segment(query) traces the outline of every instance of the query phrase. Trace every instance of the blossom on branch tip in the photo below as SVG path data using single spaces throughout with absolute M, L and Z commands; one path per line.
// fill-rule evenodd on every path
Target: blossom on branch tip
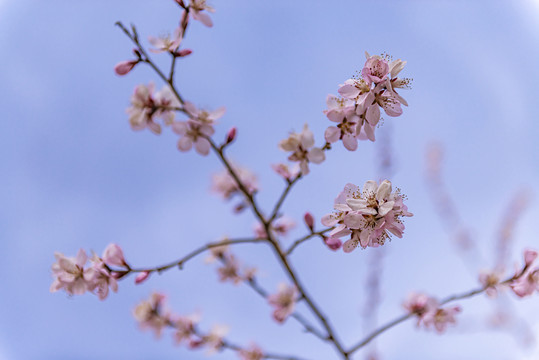
M 128 267 L 124 257 L 123 252 L 120 246 L 113 243 L 108 245 L 105 249 L 103 253 L 102 258 L 105 264 L 109 265 L 124 267 Z
M 89 278 L 88 273 L 89 269 L 84 269 L 88 258 L 86 252 L 81 248 L 74 259 L 66 257 L 61 253 L 57 252 L 54 255 L 57 261 L 57 262 L 52 265 L 52 270 L 53 274 L 56 278 L 51 285 L 50 291 L 53 292 L 63 289 L 70 295 L 81 295 L 90 290 L 92 286 L 87 279 Z
M 322 219 L 322 224 L 329 227 L 336 227 L 328 234 L 332 237 L 339 238 L 350 235 L 350 239 L 343 244 L 343 250 L 348 253 L 352 251 L 359 246 L 363 248 L 383 245 L 387 239 L 391 238 L 391 234 L 401 238 L 404 230 L 404 225 L 400 218 L 414 216 L 408 212 L 407 206 L 403 202 L 404 198 L 399 189 L 392 191 L 392 183 L 386 179 L 380 183 L 370 180 L 365 183 L 362 191 L 355 184 L 347 184 L 344 189 L 335 199 L 334 208 L 336 212 L 326 215 Z
M 148 40 L 155 48 L 150 50 L 151 52 L 156 53 L 168 52 L 173 53 L 177 50 L 180 45 L 182 38 L 182 30 L 179 26 L 174 32 L 172 36 L 166 35 L 158 37 L 149 36 Z
M 274 307 L 274 311 L 272 315 L 275 321 L 279 323 L 283 323 L 293 312 L 295 308 L 295 304 L 297 300 L 299 294 L 296 286 L 292 285 L 289 286 L 284 283 L 280 283 L 278 288 L 278 292 L 267 297 L 270 305 Z
M 160 337 L 163 329 L 169 324 L 170 320 L 168 314 L 164 309 L 165 295 L 156 292 L 151 294 L 149 299 L 141 302 L 136 306 L 133 312 L 134 317 L 139 322 L 139 327 L 143 330 L 149 329 L 154 331 L 156 337 Z
M 300 172 L 299 165 L 297 164 L 293 165 L 295 166 L 289 167 L 288 165 L 281 163 L 277 164 L 272 164 L 271 166 L 274 171 L 284 179 L 288 181 L 290 181 L 294 178 L 298 176 Z
M 208 27 L 212 27 L 213 25 L 212 19 L 210 17 L 207 13 L 202 11 L 213 12 L 215 11 L 211 6 L 207 5 L 206 0 L 190 0 L 189 9 L 189 13 L 193 19 L 199 21 Z
M 481 271 L 479 275 L 479 282 L 485 289 L 487 296 L 491 297 L 495 297 L 497 294 L 502 274 L 498 271 Z
M 440 334 L 444 332 L 449 324 L 455 324 L 456 322 L 455 315 L 462 311 L 459 306 L 452 306 L 454 307 L 443 308 L 439 308 L 434 311 L 428 312 L 423 316 L 423 323 L 426 328 L 433 326 L 436 331 Z
M 539 291 L 539 267 L 531 268 L 537 258 L 537 252 L 527 248 L 524 252 L 524 256 L 525 266 L 523 270 L 524 272 L 519 275 L 518 279 L 514 280 L 509 284 L 514 293 L 519 297 L 525 297 L 531 295 L 536 291 Z
M 301 133 L 292 132 L 287 139 L 280 141 L 279 148 L 284 151 L 293 153 L 287 159 L 294 162 L 299 162 L 302 175 L 307 175 L 309 172 L 308 162 L 318 164 L 322 163 L 325 159 L 324 151 L 320 148 L 314 147 L 314 138 L 313 134 L 309 129 L 306 123 Z

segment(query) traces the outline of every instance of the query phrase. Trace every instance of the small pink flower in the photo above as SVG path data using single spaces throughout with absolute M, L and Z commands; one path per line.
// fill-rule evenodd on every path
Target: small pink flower
M 389 72 L 389 65 L 387 60 L 377 55 L 371 56 L 367 53 L 366 54 L 367 59 L 361 74 L 368 84 L 373 83 L 371 82 L 377 83 L 381 82 L 385 79 Z
M 149 329 L 154 331 L 156 337 L 160 337 L 163 329 L 169 324 L 170 320 L 163 310 L 165 300 L 165 296 L 160 293 L 152 293 L 149 299 L 138 304 L 134 310 L 133 314 L 139 325 L 142 330 Z
M 225 106 L 213 111 L 209 111 L 202 109 L 197 108 L 195 105 L 189 102 L 185 102 L 184 107 L 186 111 L 189 115 L 191 119 L 202 124 L 211 126 L 215 125 L 217 120 L 223 116 L 226 110 Z
M 288 181 L 298 176 L 300 170 L 298 165 L 297 167 L 297 164 L 291 168 L 290 169 L 288 165 L 281 163 L 277 164 L 272 164 L 271 166 L 274 171 L 283 178 Z
M 122 76 L 128 74 L 139 62 L 139 60 L 130 60 L 128 61 L 122 61 L 115 65 L 114 70 L 116 74 Z
M 261 360 L 264 358 L 264 354 L 261 348 L 255 344 L 251 344 L 251 346 L 247 349 L 243 349 L 238 352 L 238 354 L 241 360 Z
M 485 289 L 487 296 L 491 297 L 495 297 L 497 294 L 500 281 L 502 274 L 496 271 L 482 271 L 479 275 L 479 280 L 481 284 Z
M 219 173 L 213 175 L 212 180 L 212 191 L 213 191 L 221 195 L 225 200 L 230 199 L 233 195 L 241 193 L 241 192 L 234 178 L 230 174 L 227 169 L 225 169 Z M 246 168 L 240 166 L 232 163 L 232 167 L 239 178 L 249 193 L 253 193 L 259 189 L 257 176 Z
M 198 315 L 195 314 L 190 316 L 175 316 L 172 320 L 173 325 L 175 329 L 174 336 L 173 334 L 175 343 L 179 345 L 185 341 L 189 342 L 189 341 L 194 334 L 195 326 L 199 319 Z
M 537 251 L 529 249 L 526 249 L 524 252 L 524 256 L 525 264 L 527 267 L 531 266 L 536 259 L 537 259 L 538 255 Z
M 189 10 L 189 14 L 191 15 L 193 19 L 199 21 L 208 27 L 212 27 L 213 23 L 210 17 L 205 11 L 210 12 L 214 12 L 214 9 L 210 6 L 206 4 L 206 0 L 190 0 Z
M 243 279 L 239 273 L 239 265 L 238 261 L 234 255 L 230 254 L 222 258 L 223 264 L 222 266 L 218 268 L 219 280 L 222 282 L 230 281 L 236 285 L 243 281 Z
M 95 253 L 91 259 L 92 265 L 88 270 L 85 276 L 89 284 L 89 290 L 94 292 L 98 296 L 100 300 L 105 300 L 109 293 L 109 286 L 114 292 L 118 292 L 118 285 L 115 277 L 110 272 L 106 267 L 104 261 L 98 257 Z
M 297 299 L 298 295 L 298 291 L 296 287 L 292 285 L 288 287 L 285 283 L 280 283 L 278 289 L 278 293 L 268 296 L 268 303 L 274 307 L 273 318 L 279 323 L 283 323 L 289 315 L 293 313 Z
M 169 52 L 173 53 L 177 50 L 180 45 L 182 38 L 181 31 L 181 27 L 178 27 L 171 38 L 170 35 L 157 37 L 159 38 L 150 36 L 148 39 L 151 44 L 156 48 L 149 50 L 154 53 Z
M 225 325 L 214 325 L 208 334 L 202 337 L 201 341 L 201 345 L 207 346 L 208 355 L 220 350 L 223 346 L 223 341 L 224 337 L 229 331 L 229 327 Z
M 92 283 L 87 281 L 89 269 L 84 268 L 88 258 L 86 252 L 82 249 L 80 249 L 75 258 L 67 258 L 62 253 L 56 252 L 54 255 L 57 261 L 51 268 L 55 279 L 51 285 L 50 291 L 53 292 L 63 289 L 70 295 L 82 295 L 87 291 L 91 291 L 93 286 Z
M 539 291 L 539 269 L 528 269 L 523 275 L 516 280 L 511 283 L 510 286 L 513 291 L 516 295 L 520 297 L 524 297 L 532 295 L 535 291 Z
M 322 149 L 314 147 L 314 137 L 312 132 L 308 129 L 308 125 L 305 124 L 302 133 L 291 133 L 287 139 L 282 140 L 279 144 L 279 148 L 284 151 L 291 152 L 293 153 L 287 159 L 294 162 L 299 162 L 301 171 L 303 175 L 307 175 L 309 171 L 308 163 L 311 162 L 317 164 L 319 164 L 325 160 L 325 155 Z
M 187 121 L 180 121 L 172 123 L 172 131 L 181 136 L 177 144 L 178 149 L 183 152 L 189 151 L 194 146 L 196 151 L 201 155 L 205 156 L 209 154 L 211 146 L 208 138 L 214 134 L 214 130 L 212 126 L 203 124 L 191 120 Z
M 114 266 L 127 267 L 127 264 L 124 257 L 123 252 L 120 246 L 116 244 L 112 243 L 107 246 L 104 251 L 102 258 L 105 263 L 110 266 Z
M 434 312 L 438 307 L 438 301 L 431 297 L 421 293 L 412 293 L 408 295 L 407 300 L 403 303 L 403 307 L 409 312 L 414 314 L 418 316 L 418 321 L 417 325 L 419 325 L 425 314 Z
M 274 222 L 272 226 L 272 230 L 276 233 L 281 236 L 286 236 L 289 232 L 292 229 L 296 226 L 296 222 L 292 219 L 288 217 L 284 216 L 278 219 Z
M 428 312 L 423 316 L 423 322 L 426 328 L 431 328 L 429 327 L 433 325 L 436 331 L 440 334 L 444 332 L 449 324 L 455 324 L 456 322 L 455 315 L 462 311 L 459 306 L 453 306 L 453 307 L 442 309 L 444 308 L 439 308 L 434 311 Z

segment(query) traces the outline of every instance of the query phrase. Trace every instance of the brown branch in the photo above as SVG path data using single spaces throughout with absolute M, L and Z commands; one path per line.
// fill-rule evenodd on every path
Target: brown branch
M 292 180 L 287 180 L 287 185 L 283 191 L 280 197 L 275 205 L 270 217 L 268 221 L 271 223 L 278 215 L 279 210 L 294 184 L 302 177 L 301 173 L 300 173 Z
M 285 253 L 286 255 L 290 255 L 297 246 L 298 246 L 302 243 L 310 239 L 315 236 L 318 236 L 324 239 L 324 234 L 334 229 L 334 227 L 331 227 L 317 232 L 313 232 L 295 241 Z

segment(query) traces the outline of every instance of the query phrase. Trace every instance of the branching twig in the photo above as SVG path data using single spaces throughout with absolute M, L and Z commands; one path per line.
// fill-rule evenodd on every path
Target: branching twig
M 334 229 L 334 227 L 331 227 L 317 232 L 313 232 L 295 241 L 285 253 L 286 255 L 290 255 L 296 247 L 300 245 L 302 243 L 310 239 L 315 236 L 319 236 L 323 239 L 324 238 L 324 234 Z

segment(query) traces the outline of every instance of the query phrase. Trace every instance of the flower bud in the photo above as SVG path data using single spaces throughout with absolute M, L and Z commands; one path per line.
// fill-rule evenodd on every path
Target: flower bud
M 528 267 L 535 261 L 538 255 L 539 254 L 535 251 L 530 249 L 526 249 L 524 252 L 524 255 L 525 265 Z
M 235 126 L 228 131 L 226 138 L 226 144 L 230 144 L 233 140 L 234 142 L 237 132 L 237 130 Z
M 305 223 L 311 231 L 313 231 L 314 225 L 314 219 L 311 213 L 307 212 L 306 212 L 304 216 L 304 219 Z
M 114 70 L 116 74 L 122 76 L 128 74 L 135 66 L 138 62 L 138 60 L 131 60 L 129 61 L 123 61 L 117 64 L 114 68 Z
M 176 57 L 184 57 L 189 55 L 193 52 L 192 51 L 191 49 L 184 49 L 177 51 L 172 54 Z
M 149 277 L 150 273 L 149 271 L 143 271 L 136 276 L 135 280 L 135 284 L 139 284 L 143 282 Z

